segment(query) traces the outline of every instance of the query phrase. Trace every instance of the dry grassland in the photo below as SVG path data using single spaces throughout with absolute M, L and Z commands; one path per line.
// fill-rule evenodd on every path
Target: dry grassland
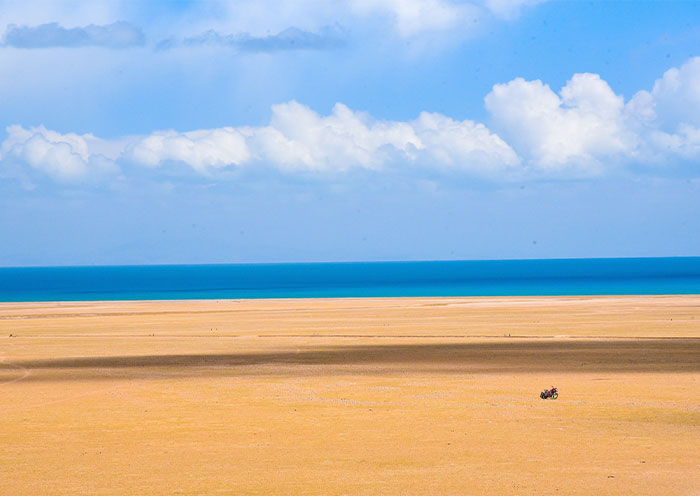
M 700 495 L 700 296 L 650 297 L 426 298 L 0 304 L 0 495 L 323 494 L 663 495 Z M 539 391 L 554 384 L 561 389 L 559 400 L 539 400 Z

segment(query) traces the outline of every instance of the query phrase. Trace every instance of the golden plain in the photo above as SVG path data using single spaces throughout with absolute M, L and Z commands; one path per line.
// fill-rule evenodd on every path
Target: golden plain
M 249 494 L 332 495 L 393 494 L 700 495 L 700 296 L 419 298 L 42 303 L 0 303 L 0 441 L 0 495 L 144 495 Z M 553 385 L 560 389 L 558 400 L 540 400 L 539 392 Z

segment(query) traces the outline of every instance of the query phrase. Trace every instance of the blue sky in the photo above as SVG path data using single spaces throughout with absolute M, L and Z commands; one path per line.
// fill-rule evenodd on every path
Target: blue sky
M 0 1 L 0 266 L 29 265 L 532 258 L 700 255 L 700 57 L 700 4 L 691 1 L 359 0 L 235 1 Z

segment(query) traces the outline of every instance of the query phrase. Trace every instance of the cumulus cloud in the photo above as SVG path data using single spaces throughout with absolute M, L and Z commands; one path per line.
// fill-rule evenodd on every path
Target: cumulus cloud
M 467 120 L 457 121 L 438 113 L 423 112 L 417 120 L 411 123 L 419 137 L 422 145 L 419 155 L 419 161 L 443 169 L 455 169 L 469 171 L 481 176 L 507 180 L 508 176 L 503 173 L 521 175 L 520 165 L 521 160 L 508 144 L 482 124 Z
M 92 46 L 112 48 L 124 48 L 136 46 L 143 46 L 145 42 L 145 37 L 141 29 L 125 21 L 119 21 L 106 25 L 97 25 L 91 24 L 83 27 L 65 28 L 56 23 L 49 23 L 31 27 L 9 24 L 3 38 L 2 46 L 27 49 L 59 47 L 68 47 L 72 48 Z
M 18 161 L 61 182 L 73 182 L 85 179 L 91 172 L 100 171 L 114 170 L 115 166 L 107 157 L 94 151 L 91 154 L 91 147 L 100 148 L 100 140 L 91 135 L 78 135 L 73 133 L 63 134 L 49 130 L 42 126 L 26 129 L 18 125 L 12 125 L 6 129 L 8 136 L 2 144 L 0 158 L 4 161 Z
M 607 172 L 611 168 L 627 165 L 676 166 L 682 161 L 697 160 L 700 156 L 700 56 L 689 60 L 679 68 L 671 68 L 654 85 L 652 91 L 640 90 L 627 103 L 597 74 L 575 74 L 558 93 L 539 80 L 527 81 L 519 77 L 507 83 L 495 85 L 485 99 L 486 107 L 491 115 L 494 130 L 506 140 L 534 171 L 547 174 L 595 175 Z
M 405 123 L 385 121 L 373 122 L 367 114 L 353 111 L 343 104 L 336 104 L 329 116 L 321 116 L 307 107 L 294 101 L 287 103 L 273 106 L 271 124 L 263 129 L 248 128 L 247 133 L 256 146 L 259 159 L 278 163 L 282 166 L 289 169 L 322 170 L 345 170 L 355 167 L 370 169 L 377 169 L 387 162 L 392 154 L 406 152 L 421 145 L 411 126 Z
M 631 109 L 641 119 L 653 125 L 671 131 L 680 124 L 696 126 L 700 126 L 700 57 L 695 57 L 690 59 L 679 68 L 672 68 L 665 72 L 663 76 L 655 81 L 652 91 L 643 90 L 634 95 L 629 104 Z
M 299 172 L 329 174 L 360 169 L 392 174 L 400 169 L 452 171 L 498 181 L 533 178 L 591 177 L 638 165 L 654 167 L 663 172 L 667 167 L 699 174 L 700 144 L 700 58 L 693 58 L 678 68 L 667 71 L 650 89 L 637 92 L 627 103 L 598 74 L 576 73 L 557 93 L 540 80 L 528 81 L 521 78 L 495 85 L 484 101 L 492 121 L 491 129 L 472 120 L 459 121 L 438 113 L 422 112 L 416 119 L 405 121 L 382 120 L 339 103 L 325 116 L 295 101 L 273 106 L 269 125 L 230 127 L 185 132 L 159 131 L 144 136 L 105 141 L 90 135 L 62 134 L 42 128 L 8 127 L 8 137 L 2 144 L 2 161 L 20 162 L 59 180 L 78 180 L 97 170 L 114 169 L 114 161 L 154 168 L 176 163 L 187 165 L 199 174 L 214 177 L 219 170 L 258 167 L 274 168 L 289 173 Z
M 670 133 L 658 130 L 652 130 L 649 134 L 648 144 L 652 147 L 651 154 L 649 160 L 655 162 L 662 162 L 666 159 L 675 157 L 687 160 L 697 160 L 700 156 L 700 128 L 684 123 L 679 125 L 673 133 Z
M 226 128 L 188 133 L 159 132 L 144 138 L 131 146 L 127 154 L 130 161 L 147 166 L 156 166 L 168 161 L 185 163 L 200 172 L 207 173 L 217 168 L 255 164 L 265 164 L 287 171 L 337 172 L 358 169 L 380 170 L 394 166 L 412 166 L 459 170 L 488 177 L 493 171 L 518 165 L 519 159 L 506 143 L 482 125 L 469 121 L 455 121 L 439 114 L 422 113 L 417 120 L 405 122 L 377 120 L 364 113 L 354 111 L 342 104 L 336 104 L 329 116 L 322 116 L 302 104 L 293 101 L 288 103 L 274 106 L 270 125 L 262 127 Z
M 7 130 L 9 135 L 2 145 L 2 161 L 19 161 L 60 181 L 80 181 L 94 171 L 104 169 L 115 160 L 150 168 L 157 168 L 172 164 L 185 164 L 201 175 L 213 176 L 220 170 L 259 166 L 275 168 L 288 173 L 303 172 L 330 174 L 356 169 L 382 171 L 410 168 L 425 170 L 457 171 L 476 176 L 496 179 L 506 169 L 518 175 L 520 160 L 508 144 L 481 124 L 470 121 L 458 121 L 437 113 L 422 112 L 415 120 L 402 122 L 376 119 L 366 113 L 355 111 L 340 103 L 336 104 L 329 115 L 322 115 L 295 101 L 273 106 L 269 125 L 259 127 L 243 126 L 186 132 L 158 131 L 145 136 L 112 141 L 101 140 L 91 135 L 61 134 L 41 127 L 26 129 L 20 126 L 10 126 Z
M 634 117 L 638 133 L 646 135 L 645 150 L 651 162 L 662 163 L 669 158 L 675 158 L 683 160 L 696 160 L 700 158 L 700 57 L 694 57 L 678 68 L 671 68 L 655 83 L 651 91 L 642 90 L 635 94 L 627 105 L 628 113 Z
M 169 49 L 181 46 L 221 46 L 230 47 L 240 51 L 251 52 L 273 52 L 299 50 L 326 50 L 339 48 L 343 46 L 345 42 L 339 29 L 327 27 L 316 33 L 302 30 L 295 27 L 290 27 L 274 35 L 260 36 L 253 36 L 247 33 L 235 34 L 222 34 L 214 30 L 209 30 L 201 35 L 185 38 L 181 40 L 169 39 L 161 41 L 157 47 L 161 49 Z
M 553 171 L 577 167 L 581 172 L 597 173 L 602 165 L 599 160 L 604 157 L 608 159 L 629 153 L 635 148 L 636 138 L 627 125 L 623 98 L 615 93 L 597 74 L 575 74 L 558 94 L 540 80 L 526 81 L 520 77 L 504 84 L 496 84 L 485 99 L 486 107 L 492 115 L 495 129 L 537 168 Z
M 187 164 L 200 173 L 207 173 L 212 169 L 241 164 L 250 158 L 250 154 L 244 138 L 235 128 L 227 128 L 179 133 L 172 131 L 156 132 L 127 147 L 126 156 L 129 160 L 139 164 L 151 167 L 156 167 L 167 161 L 182 162 Z

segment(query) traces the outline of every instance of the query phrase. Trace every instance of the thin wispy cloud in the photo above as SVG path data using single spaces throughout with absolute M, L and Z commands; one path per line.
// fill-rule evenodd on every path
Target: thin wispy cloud
M 143 46 L 146 41 L 143 31 L 138 27 L 125 21 L 119 21 L 106 25 L 96 25 L 92 24 L 82 27 L 66 28 L 56 23 L 49 23 L 36 26 L 21 26 L 10 24 L 3 37 L 2 46 L 24 49 L 35 49 L 61 47 L 66 48 L 94 47 L 117 48 L 125 48 Z
M 209 46 L 217 46 L 230 47 L 239 51 L 250 52 L 273 52 L 303 50 L 330 50 L 340 48 L 346 44 L 341 29 L 328 27 L 323 29 L 319 32 L 311 32 L 299 29 L 295 27 L 290 27 L 276 34 L 264 36 L 253 36 L 247 33 L 233 34 L 223 34 L 213 30 L 209 30 L 197 36 L 187 37 L 180 40 L 172 38 L 161 41 L 157 46 L 158 49 L 170 49 L 182 46 L 188 47 Z
M 520 12 L 523 8 L 545 2 L 546 0 L 485 0 L 484 3 L 487 8 L 496 16 L 506 19 L 512 19 L 518 16 Z
M 523 7 L 547 0 L 479 0 L 463 1 L 441 0 L 342 0 L 330 7 L 311 0 L 300 0 L 293 2 L 262 0 L 244 0 L 230 5 L 223 1 L 218 7 L 218 17 L 209 17 L 209 24 L 200 24 L 204 29 L 200 34 L 190 35 L 178 29 L 187 24 L 175 14 L 169 19 L 174 31 L 152 35 L 161 41 L 154 44 L 157 49 L 202 46 L 227 46 L 243 52 L 262 53 L 301 50 L 330 50 L 342 47 L 347 43 L 347 34 L 339 25 L 348 26 L 354 31 L 376 30 L 376 34 L 384 36 L 392 33 L 402 40 L 423 36 L 462 39 L 473 34 L 478 21 L 488 18 L 507 19 L 514 18 Z M 37 4 L 36 9 L 21 7 L 22 2 L 0 12 L 0 25 L 7 24 L 0 46 L 27 49 L 96 47 L 125 48 L 147 45 L 146 34 L 132 17 L 139 9 L 127 8 L 125 2 L 106 2 L 97 0 L 82 12 L 82 21 L 95 19 L 94 23 L 67 28 L 66 19 L 75 17 L 73 3 L 63 0 Z M 187 12 L 187 16 L 211 16 L 211 10 L 195 2 Z M 123 20 L 102 24 L 96 21 L 110 18 Z M 54 22 L 32 24 L 32 17 L 39 22 L 49 20 Z M 259 18 L 259 12 L 265 12 L 265 19 Z

